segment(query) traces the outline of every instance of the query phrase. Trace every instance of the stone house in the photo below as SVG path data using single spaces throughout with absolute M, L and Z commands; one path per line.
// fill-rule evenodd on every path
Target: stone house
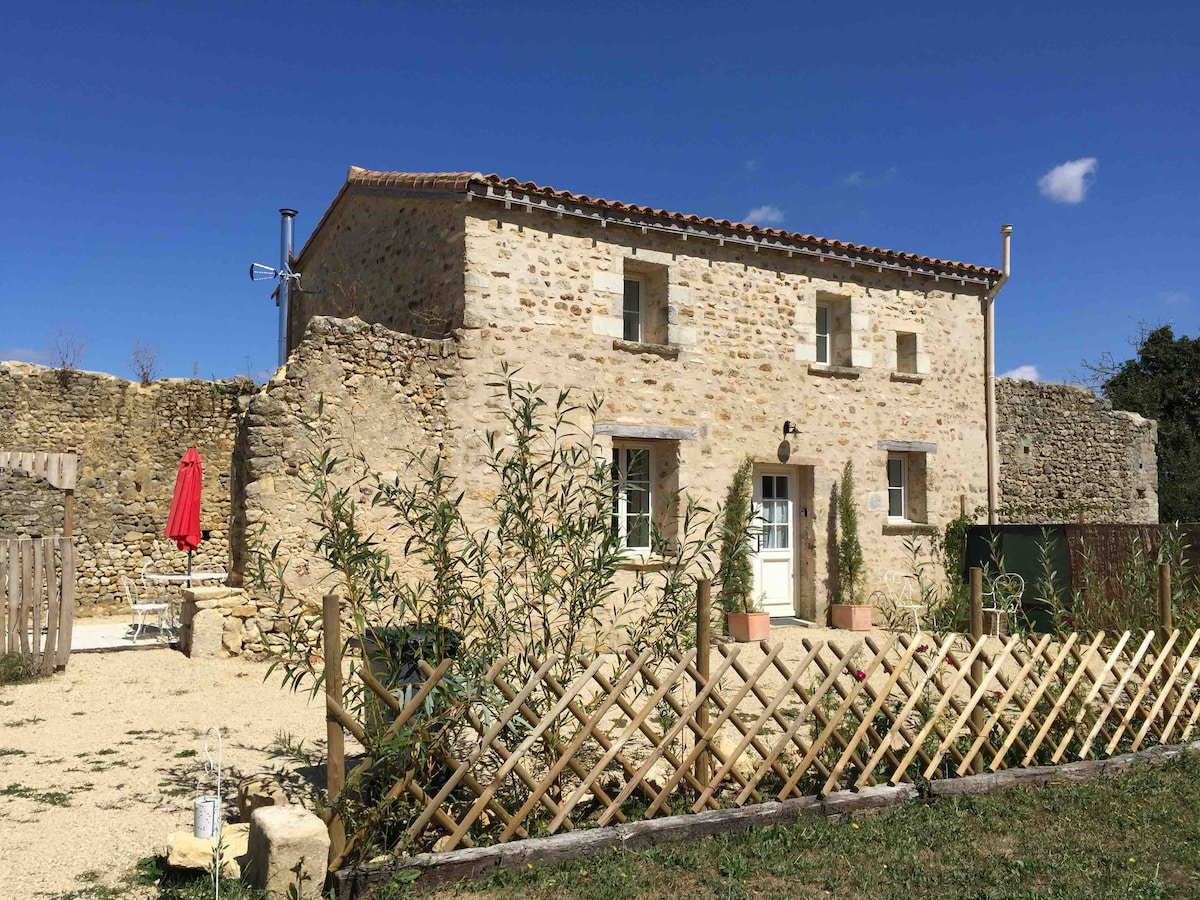
M 754 560 L 757 594 L 771 614 L 824 622 L 833 589 L 836 484 L 845 463 L 853 459 L 869 595 L 889 569 L 907 569 L 905 538 L 930 533 L 955 516 L 986 503 L 984 303 L 1002 278 L 1001 270 L 595 198 L 478 173 L 432 174 L 384 173 L 354 168 L 295 261 L 304 292 L 292 292 L 288 312 L 289 349 L 295 354 L 315 316 L 356 317 L 379 328 L 439 343 L 442 363 L 437 385 L 438 443 L 468 484 L 490 416 L 488 383 L 505 362 L 531 382 L 601 394 L 606 402 L 593 423 L 594 443 L 618 476 L 614 513 L 634 565 L 653 565 L 647 522 L 664 515 L 659 497 L 676 486 L 709 503 L 720 502 L 745 454 L 755 458 L 755 498 L 764 524 Z M 390 438 L 409 419 L 430 415 L 407 402 L 403 407 L 347 417 L 375 465 L 384 470 L 400 467 L 393 451 L 422 437 Z M 311 347 L 290 361 L 283 382 L 318 370 Z M 328 343 L 332 330 L 325 324 L 313 339 Z M 468 502 L 486 503 L 486 491 L 468 493 Z M 296 385 L 291 400 L 312 391 Z

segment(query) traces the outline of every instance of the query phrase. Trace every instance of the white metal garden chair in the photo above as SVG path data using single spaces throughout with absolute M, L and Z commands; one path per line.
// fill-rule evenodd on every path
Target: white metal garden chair
M 925 605 L 917 593 L 917 584 L 914 575 L 897 571 L 889 571 L 885 573 L 884 580 L 888 596 L 899 615 L 907 614 L 911 616 L 915 634 L 919 635 L 921 631 L 921 614 L 925 609 Z
M 1024 592 L 1025 583 L 1023 577 L 1015 573 L 1002 573 L 990 579 L 988 585 L 989 589 L 982 594 L 982 611 L 992 613 L 994 618 L 994 636 L 999 638 L 1001 617 L 1008 619 L 1015 615 Z
M 165 602 L 143 602 L 137 584 L 126 575 L 121 575 L 120 579 L 130 608 L 135 629 L 133 640 L 136 641 L 145 625 L 147 614 L 156 614 L 158 630 L 158 634 L 161 638 L 166 632 L 166 621 L 169 604 Z

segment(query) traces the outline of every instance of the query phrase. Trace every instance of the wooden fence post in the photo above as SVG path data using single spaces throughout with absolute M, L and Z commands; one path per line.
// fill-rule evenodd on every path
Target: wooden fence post
M 326 695 L 340 705 L 343 701 L 342 694 L 342 645 L 340 633 L 340 603 L 337 595 L 324 595 L 322 603 L 325 676 Z M 344 732 L 341 725 L 327 711 L 327 797 L 331 806 L 338 797 L 345 784 Z M 340 857 L 346 845 L 345 826 L 341 816 L 334 812 L 329 819 L 328 827 L 330 839 L 330 862 Z
M 1173 622 L 1171 574 L 1171 567 L 1169 563 L 1160 563 L 1158 567 L 1158 609 L 1159 623 L 1164 639 L 1173 629 Z
M 970 596 L 970 619 L 969 624 L 973 646 L 983 635 L 983 612 L 982 607 L 983 585 L 982 570 L 978 567 L 971 567 L 969 574 Z M 971 713 L 972 729 L 976 735 L 982 734 L 984 725 L 984 710 L 982 704 L 978 704 Z M 976 657 L 971 664 L 971 678 L 976 689 L 982 682 L 984 671 L 983 662 Z M 972 771 L 977 774 L 982 773 L 984 761 L 983 754 L 977 754 L 972 761 Z
M 696 665 L 697 671 L 706 684 L 710 676 L 711 628 L 712 605 L 711 600 L 711 582 L 707 579 L 703 579 L 698 582 L 697 593 L 697 648 Z M 706 749 L 698 755 L 695 765 L 695 779 L 702 784 L 707 784 L 710 778 L 710 763 L 709 754 Z M 708 704 L 704 703 L 696 710 L 695 719 L 697 727 L 702 734 L 709 728 L 709 713 Z M 698 690 L 703 688 L 698 684 Z

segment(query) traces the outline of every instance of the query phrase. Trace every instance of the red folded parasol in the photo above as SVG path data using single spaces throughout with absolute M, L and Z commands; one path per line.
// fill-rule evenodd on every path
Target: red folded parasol
M 176 541 L 178 549 L 188 551 L 188 574 L 191 574 L 191 555 L 201 542 L 200 513 L 202 482 L 202 464 L 200 456 L 194 448 L 189 448 L 181 459 L 165 531 L 167 537 Z

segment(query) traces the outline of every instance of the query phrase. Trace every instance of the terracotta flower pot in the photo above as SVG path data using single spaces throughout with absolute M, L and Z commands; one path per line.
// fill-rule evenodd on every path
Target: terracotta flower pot
M 870 630 L 872 623 L 872 606 L 863 604 L 854 605 L 846 604 L 833 604 L 832 609 L 832 623 L 834 627 L 855 631 L 865 631 Z
M 768 639 L 770 635 L 770 618 L 768 613 L 762 612 L 739 613 L 730 611 L 727 615 L 727 625 L 730 636 L 737 642 L 755 642 Z

